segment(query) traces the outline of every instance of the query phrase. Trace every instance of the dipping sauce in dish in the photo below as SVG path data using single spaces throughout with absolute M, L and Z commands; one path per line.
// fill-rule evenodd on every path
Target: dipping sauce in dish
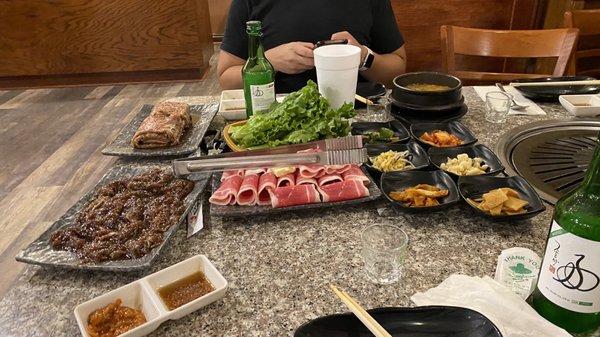
M 106 306 L 96 310 L 89 315 L 87 329 L 88 334 L 92 337 L 115 337 L 146 323 L 146 318 L 142 311 L 121 305 L 121 299 L 117 299 L 115 303 L 111 303 Z
M 419 83 L 412 83 L 414 84 L 409 84 L 405 86 L 408 89 L 416 91 L 425 92 L 437 92 L 449 90 L 452 89 L 448 86 L 435 84 Z
M 198 298 L 214 290 L 214 287 L 202 272 L 196 272 L 186 277 L 158 289 L 158 292 L 163 301 L 168 306 L 169 310 L 173 310 Z

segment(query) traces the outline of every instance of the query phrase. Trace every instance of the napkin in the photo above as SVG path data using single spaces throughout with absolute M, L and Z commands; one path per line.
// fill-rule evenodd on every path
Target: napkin
M 526 109 L 518 110 L 511 109 L 509 112 L 509 115 L 546 115 L 546 113 L 536 104 L 532 101 L 526 98 L 515 88 L 511 86 L 506 85 L 504 87 L 507 92 L 508 93 L 513 96 L 513 98 L 518 104 L 525 105 L 529 105 Z M 481 99 L 485 102 L 485 97 L 488 92 L 497 91 L 501 90 L 495 86 L 475 86 L 474 89 Z
M 417 306 L 430 305 L 445 305 L 469 308 L 482 314 L 492 321 L 499 329 L 504 337 L 537 337 L 541 336 L 564 337 L 572 337 L 569 333 L 547 321 L 542 317 L 518 295 L 496 281 L 488 277 L 474 277 L 454 274 L 449 277 L 439 285 L 422 293 L 416 293 L 410 298 Z

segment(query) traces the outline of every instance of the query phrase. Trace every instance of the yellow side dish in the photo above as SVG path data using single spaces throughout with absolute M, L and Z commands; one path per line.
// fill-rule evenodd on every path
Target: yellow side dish
M 378 170 L 382 172 L 387 172 L 400 171 L 408 169 L 414 168 L 414 166 L 408 159 L 408 151 L 396 152 L 398 151 L 389 150 L 378 155 L 370 158 L 373 167 Z

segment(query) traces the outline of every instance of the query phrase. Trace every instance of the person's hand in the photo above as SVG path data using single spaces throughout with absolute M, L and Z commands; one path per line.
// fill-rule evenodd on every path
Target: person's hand
M 367 55 L 368 51 L 366 47 L 361 44 L 347 31 L 341 31 L 343 32 L 338 32 L 333 34 L 330 39 L 333 40 L 346 39 L 348 40 L 348 44 L 356 46 L 360 48 L 361 48 L 361 64 L 363 63 Z
M 314 59 L 313 54 L 314 44 L 307 42 L 291 42 L 289 43 L 280 45 L 265 52 L 267 58 L 276 70 L 288 74 L 297 74 L 313 68 L 314 66 Z

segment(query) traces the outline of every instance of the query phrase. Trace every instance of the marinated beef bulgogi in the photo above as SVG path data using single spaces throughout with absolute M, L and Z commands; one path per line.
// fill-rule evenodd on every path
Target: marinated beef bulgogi
M 97 194 L 78 214 L 72 226 L 54 232 L 49 241 L 54 249 L 76 252 L 84 261 L 103 262 L 102 261 L 140 258 L 162 243 L 164 232 L 177 223 L 185 210 L 184 199 L 193 190 L 194 182 L 184 179 L 179 179 L 159 169 L 155 169 L 141 175 L 107 184 L 99 189 Z

